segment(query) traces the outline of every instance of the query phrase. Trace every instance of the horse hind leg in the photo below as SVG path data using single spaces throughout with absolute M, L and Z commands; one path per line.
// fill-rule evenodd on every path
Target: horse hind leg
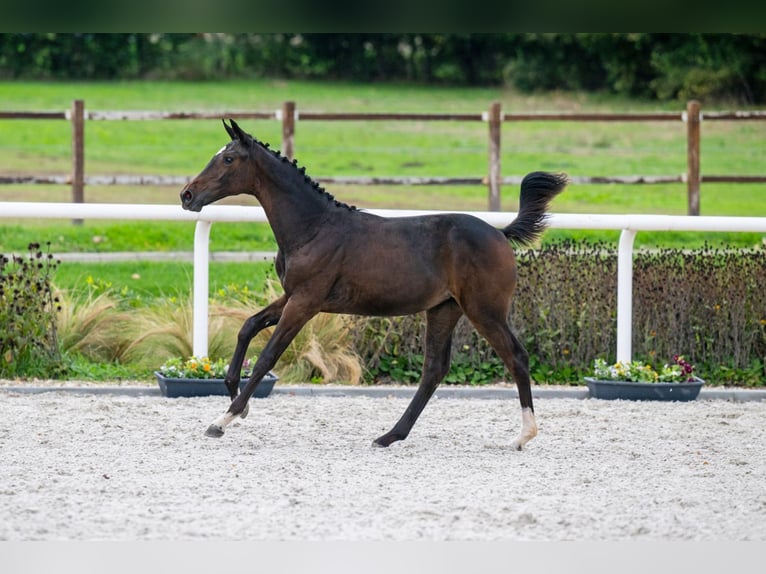
M 373 446 L 386 447 L 395 442 L 406 438 L 429 400 L 440 383 L 449 370 L 452 335 L 453 330 L 462 313 L 460 308 L 454 300 L 450 299 L 436 307 L 428 310 L 426 316 L 427 321 L 424 365 L 420 383 L 412 400 L 400 419 L 389 432 L 374 440 Z
M 517 387 L 522 413 L 522 426 L 519 436 L 512 443 L 513 448 L 520 451 L 532 439 L 537 435 L 538 430 L 534 411 L 529 372 L 529 360 L 527 351 L 515 336 L 511 330 L 505 319 L 491 319 L 480 322 L 471 320 L 475 327 L 480 334 L 485 337 L 509 370 Z

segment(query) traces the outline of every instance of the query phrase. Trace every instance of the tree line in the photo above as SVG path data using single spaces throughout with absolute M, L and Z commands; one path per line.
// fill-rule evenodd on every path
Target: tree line
M 0 79 L 169 79 L 202 80 L 263 77 L 297 79 L 331 79 L 355 81 L 399 81 L 477 86 L 507 85 L 526 92 L 557 89 L 599 91 L 660 100 L 687 100 L 691 98 L 749 104 L 766 103 L 766 34 L 592 33 L 425 34 L 405 33 L 381 34 L 289 34 L 51 33 L 8 33 L 0 35 Z

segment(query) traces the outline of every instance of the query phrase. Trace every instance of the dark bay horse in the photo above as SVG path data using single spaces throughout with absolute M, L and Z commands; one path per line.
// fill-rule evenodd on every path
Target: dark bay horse
M 511 330 L 507 321 L 517 276 L 514 252 L 509 241 L 522 246 L 533 241 L 544 231 L 547 203 L 567 185 L 566 175 L 532 172 L 521 183 L 519 215 L 501 231 L 468 214 L 443 214 L 385 219 L 336 201 L 305 174 L 305 169 L 259 142 L 232 121 L 224 126 L 231 139 L 210 161 L 203 171 L 183 189 L 180 195 L 184 209 L 196 211 L 213 202 L 235 194 L 253 194 L 264 209 L 278 244 L 275 266 L 285 294 L 243 323 L 225 381 L 232 401 L 226 412 L 207 429 L 207 436 L 220 437 L 234 418 L 247 416 L 249 400 L 262 377 L 267 374 L 302 327 L 319 312 L 395 316 L 425 311 L 427 320 L 424 364 L 420 385 L 402 417 L 390 431 L 376 439 L 373 444 L 385 447 L 406 437 L 449 368 L 452 332 L 460 317 L 465 314 L 477 331 L 486 338 L 507 367 L 517 385 L 522 411 L 522 430 L 512 445 L 519 450 L 537 434 L 530 383 L 527 352 Z M 249 343 L 261 329 L 276 325 L 275 330 L 256 362 L 244 391 L 238 395 L 238 377 Z

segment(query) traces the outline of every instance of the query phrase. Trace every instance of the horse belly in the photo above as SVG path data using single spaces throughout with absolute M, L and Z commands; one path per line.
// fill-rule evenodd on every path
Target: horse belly
M 328 302 L 328 308 L 324 311 L 364 315 L 405 315 L 419 312 L 437 305 L 450 297 L 444 283 L 432 277 L 413 277 L 405 273 L 381 273 L 365 273 L 358 277 L 336 283 Z

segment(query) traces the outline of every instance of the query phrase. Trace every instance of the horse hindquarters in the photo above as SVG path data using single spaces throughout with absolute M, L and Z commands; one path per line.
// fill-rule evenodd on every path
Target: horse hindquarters
M 508 323 L 508 317 L 512 295 L 515 289 L 516 275 L 515 257 L 510 246 L 505 242 L 498 250 L 489 249 L 484 252 L 485 260 L 462 275 L 465 281 L 461 286 L 458 301 L 467 317 L 476 329 L 490 344 L 510 372 L 518 390 L 522 411 L 522 428 L 520 436 L 512 443 L 518 451 L 537 434 L 529 372 L 529 360 L 527 351 L 513 333 Z

